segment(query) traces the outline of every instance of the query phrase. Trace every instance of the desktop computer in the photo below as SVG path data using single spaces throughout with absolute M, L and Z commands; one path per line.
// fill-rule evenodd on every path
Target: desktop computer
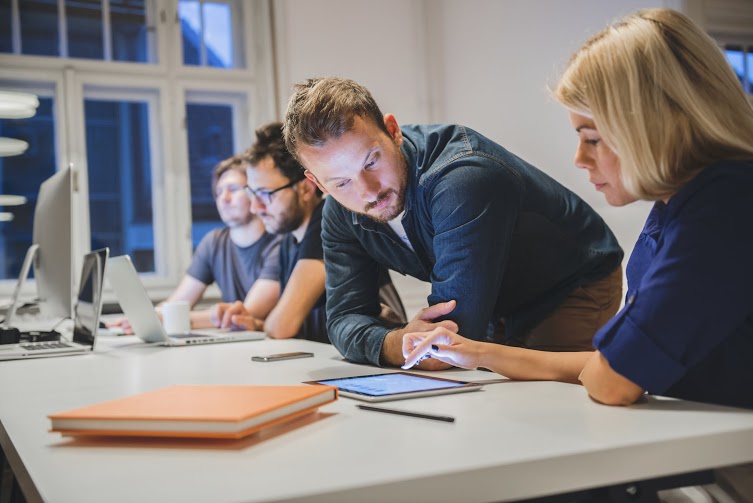
M 73 277 L 72 236 L 72 202 L 73 178 L 72 168 L 68 167 L 57 172 L 41 184 L 34 214 L 33 229 L 33 244 L 28 251 L 15 288 L 11 304 L 6 315 L 5 326 L 12 326 L 14 316 L 19 305 L 22 286 L 27 278 L 31 264 L 33 263 L 38 299 L 39 315 L 41 319 L 62 319 L 71 317 L 74 284 Z

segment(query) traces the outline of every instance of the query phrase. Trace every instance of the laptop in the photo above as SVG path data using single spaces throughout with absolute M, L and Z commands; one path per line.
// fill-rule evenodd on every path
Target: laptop
M 155 343 L 166 346 L 180 346 L 260 340 L 266 337 L 265 333 L 260 331 L 235 331 L 228 329 L 193 329 L 183 334 L 167 334 L 144 287 L 139 279 L 138 274 L 128 255 L 123 255 L 111 258 L 108 264 L 108 278 L 123 311 L 133 328 L 136 335 L 146 342 Z
M 15 344 L 0 345 L 0 361 L 5 360 L 25 359 L 85 354 L 94 350 L 102 302 L 102 288 L 106 265 L 109 253 L 108 247 L 85 254 L 82 268 L 81 280 L 74 310 L 73 327 L 72 337 L 70 341 L 63 339 L 59 341 L 43 342 L 23 342 Z

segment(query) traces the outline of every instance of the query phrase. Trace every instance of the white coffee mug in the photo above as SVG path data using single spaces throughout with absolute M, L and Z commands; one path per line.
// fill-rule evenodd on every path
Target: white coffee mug
M 165 331 L 170 335 L 183 334 L 190 331 L 191 325 L 189 312 L 190 308 L 189 303 L 185 301 L 175 301 L 173 302 L 167 302 L 161 305 L 161 312 Z

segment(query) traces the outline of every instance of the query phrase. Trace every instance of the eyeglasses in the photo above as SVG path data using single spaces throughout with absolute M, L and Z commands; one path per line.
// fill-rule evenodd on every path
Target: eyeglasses
M 218 185 L 215 189 L 214 195 L 216 199 L 222 196 L 225 190 L 229 191 L 231 194 L 235 194 L 237 191 L 242 190 L 245 186 L 238 184 L 229 184 L 225 185 Z
M 255 196 L 256 200 L 265 206 L 271 205 L 272 201 L 272 195 L 284 189 L 293 187 L 302 180 L 295 180 L 285 185 L 273 190 L 255 190 L 249 186 L 245 186 L 244 188 L 249 199 Z

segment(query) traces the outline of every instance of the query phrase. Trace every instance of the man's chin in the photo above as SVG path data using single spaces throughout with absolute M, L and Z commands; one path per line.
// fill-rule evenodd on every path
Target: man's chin
M 251 221 L 245 221 L 229 219 L 224 221 L 225 225 L 230 228 L 238 228 L 243 227 L 251 223 Z
M 366 213 L 366 216 L 380 223 L 387 223 L 392 220 L 393 220 L 401 213 L 402 209 L 394 207 L 389 207 L 378 211 L 372 210 Z

